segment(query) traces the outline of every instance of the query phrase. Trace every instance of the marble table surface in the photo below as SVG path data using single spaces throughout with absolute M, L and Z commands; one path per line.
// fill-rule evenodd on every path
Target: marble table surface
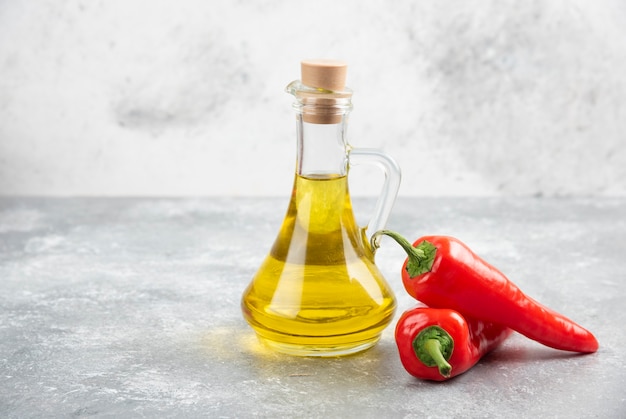
M 274 353 L 261 345 L 241 315 L 240 295 L 271 246 L 286 209 L 287 198 L 0 198 L 0 418 L 84 417 L 401 417 L 405 418 L 496 417 L 606 418 L 626 416 L 626 333 L 626 198 L 399 198 L 387 226 L 413 239 L 422 234 L 446 234 L 458 237 L 502 271 L 527 294 L 585 326 L 597 336 L 601 348 L 596 354 L 578 355 L 547 348 L 516 333 L 466 374 L 443 383 L 424 382 L 407 374 L 399 360 L 391 326 L 386 329 L 380 342 L 367 352 L 344 358 L 300 358 Z M 415 304 L 403 289 L 398 275 L 404 253 L 389 239 L 385 239 L 375 259 L 398 297 L 398 315 Z M 364 198 L 354 199 L 358 222 L 365 222 L 374 201 Z

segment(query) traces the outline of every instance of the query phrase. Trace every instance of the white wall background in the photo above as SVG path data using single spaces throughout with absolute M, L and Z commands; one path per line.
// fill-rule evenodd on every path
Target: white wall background
M 578 195 L 626 196 L 626 3 L 618 0 L 473 1 L 293 0 L 255 1 L 200 0 L 156 1 L 0 0 L 0 195 L 289 195 L 294 167 L 295 141 L 291 99 L 283 90 L 287 83 L 299 77 L 299 61 L 304 58 L 338 58 L 349 62 L 348 85 L 355 91 L 349 138 L 354 146 L 381 148 L 396 157 L 404 172 L 400 195 Z M 360 169 L 353 171 L 355 195 L 373 193 L 381 175 Z

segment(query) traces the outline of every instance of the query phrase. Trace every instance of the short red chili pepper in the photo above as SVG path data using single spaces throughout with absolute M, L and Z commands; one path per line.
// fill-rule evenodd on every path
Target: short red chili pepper
M 372 242 L 376 244 L 380 235 L 385 234 L 396 240 L 409 255 L 402 268 L 403 284 L 408 293 L 429 307 L 448 308 L 456 310 L 464 315 L 490 322 L 499 323 L 512 329 L 535 341 L 556 349 L 585 353 L 596 352 L 599 344 L 593 334 L 571 320 L 527 296 L 500 271 L 479 257 L 467 246 L 453 237 L 441 236 L 425 236 L 419 239 L 412 245 L 400 235 L 391 231 L 385 230 L 375 233 Z
M 456 311 L 448 309 L 440 309 L 425 307 L 416 307 L 403 313 L 396 326 L 395 336 L 401 362 L 409 374 L 421 379 L 443 381 L 461 374 L 473 367 L 482 357 L 496 348 L 512 333 L 511 329 L 501 325 L 464 317 Z

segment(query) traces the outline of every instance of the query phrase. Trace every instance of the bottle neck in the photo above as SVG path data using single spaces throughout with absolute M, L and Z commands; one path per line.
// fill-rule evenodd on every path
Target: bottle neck
M 347 175 L 348 167 L 348 144 L 346 139 L 347 113 L 338 118 L 340 122 L 323 124 L 306 122 L 306 115 L 301 113 L 297 115 L 297 174 L 304 177 L 316 178 L 337 177 Z
M 346 137 L 348 115 L 352 107 L 351 102 L 352 92 L 348 89 L 338 92 L 315 88 L 304 85 L 299 81 L 294 81 L 287 86 L 286 91 L 297 99 L 293 106 L 297 114 L 297 174 L 304 177 L 321 178 L 344 176 L 348 174 L 348 156 L 349 148 Z

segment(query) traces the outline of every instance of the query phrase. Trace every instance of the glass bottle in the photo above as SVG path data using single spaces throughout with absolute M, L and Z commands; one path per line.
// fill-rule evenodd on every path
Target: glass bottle
M 346 64 L 337 61 L 315 60 L 301 62 L 302 80 L 290 83 L 285 90 L 296 97 L 294 105 L 297 121 L 297 153 L 295 178 L 288 210 L 271 250 L 244 293 L 241 302 L 244 317 L 264 343 L 280 352 L 304 356 L 337 356 L 355 353 L 371 347 L 379 340 L 381 332 L 393 320 L 396 304 L 392 291 L 374 262 L 374 255 L 367 234 L 383 228 L 390 213 L 400 184 L 400 170 L 394 160 L 380 151 L 351 148 L 346 139 L 347 117 L 351 109 L 351 91 L 345 87 Z M 367 227 L 358 227 L 353 213 L 347 178 L 350 164 L 378 165 L 385 172 L 385 181 L 372 218 Z

